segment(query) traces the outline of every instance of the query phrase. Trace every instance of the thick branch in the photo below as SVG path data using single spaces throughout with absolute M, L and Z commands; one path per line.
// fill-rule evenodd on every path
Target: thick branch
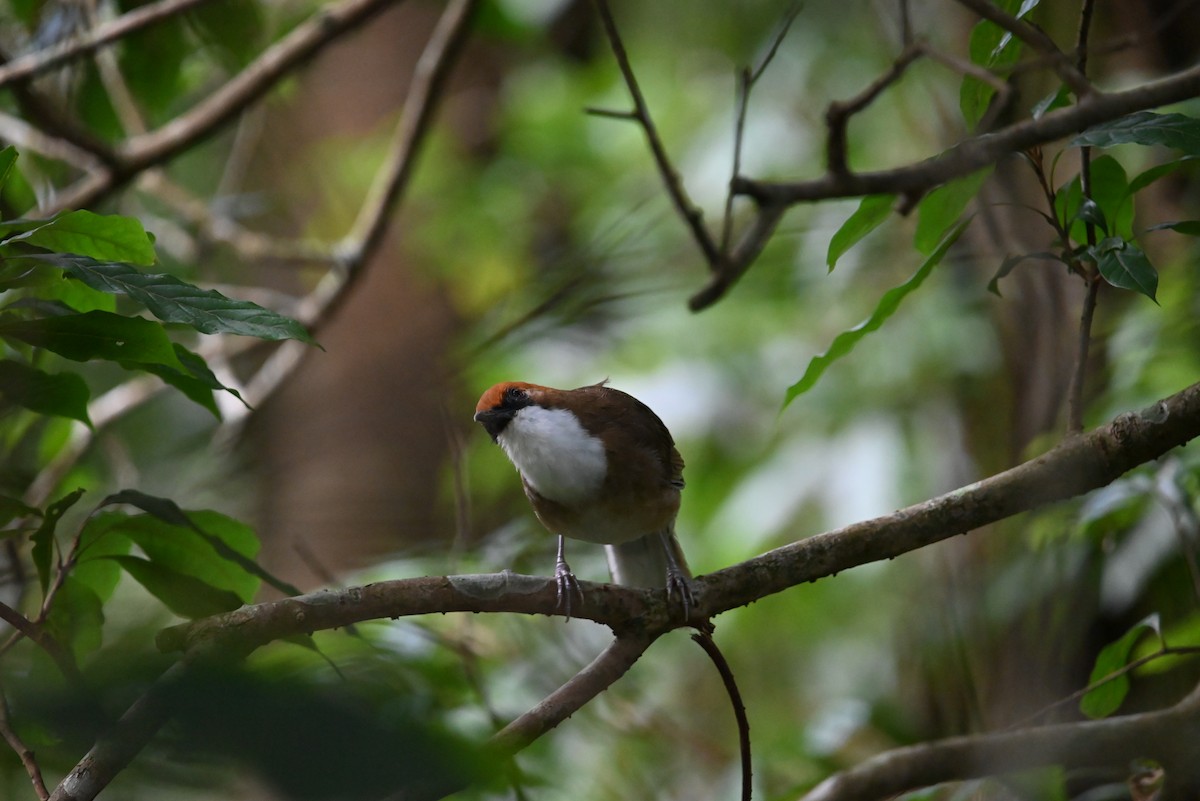
M 1200 69 L 1199 65 L 1169 76 L 1122 92 L 1090 94 L 1076 105 L 1011 125 L 995 133 L 970 138 L 945 152 L 920 162 L 892 169 L 843 175 L 829 174 L 815 180 L 798 182 L 777 182 L 736 179 L 736 191 L 753 198 L 761 204 L 783 203 L 788 205 L 834 198 L 887 193 L 920 194 L 946 182 L 966 175 L 997 161 L 1006 155 L 1068 136 L 1090 126 L 1136 112 L 1200 96 Z
M 974 736 L 956 737 L 882 753 L 845 772 L 830 777 L 806 795 L 802 801 L 866 801 L 889 798 L 909 790 L 950 781 L 970 779 L 1050 765 L 1061 765 L 1067 769 L 1111 765 L 1125 765 L 1134 759 L 1149 758 L 1159 761 L 1166 769 L 1167 784 L 1173 781 L 1194 782 L 1196 769 L 1194 745 L 1200 734 L 1200 689 L 1170 709 L 1101 720 Z
M 700 615 L 710 616 L 744 605 L 780 591 L 866 563 L 886 560 L 1052 502 L 1064 500 L 1106 485 L 1124 473 L 1200 436 L 1200 384 L 1196 384 L 1139 412 L 1122 414 L 1108 425 L 1067 440 L 1041 456 L 989 478 L 888 515 L 796 542 L 701 578 Z

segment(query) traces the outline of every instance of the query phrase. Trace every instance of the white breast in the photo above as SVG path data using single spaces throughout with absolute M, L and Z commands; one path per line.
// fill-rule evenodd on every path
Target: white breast
M 527 406 L 518 412 L 498 437 L 498 442 L 524 478 L 537 493 L 550 500 L 567 505 L 588 500 L 599 491 L 607 472 L 607 461 L 603 443 L 585 430 L 571 412 L 561 409 L 549 409 L 539 406 Z

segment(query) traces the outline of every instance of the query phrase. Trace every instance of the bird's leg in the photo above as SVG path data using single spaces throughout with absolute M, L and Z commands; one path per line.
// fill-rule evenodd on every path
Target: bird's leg
M 566 620 L 571 618 L 571 597 L 573 593 L 583 602 L 583 593 L 578 581 L 565 560 L 565 538 L 559 534 L 555 574 L 555 578 L 557 586 L 557 594 L 558 608 L 564 611 Z
M 672 532 L 670 528 L 659 531 L 659 535 L 665 552 L 667 565 L 666 578 L 666 585 L 668 601 L 678 595 L 683 608 L 684 619 L 690 617 L 690 608 L 696 602 L 689 581 L 688 573 L 681 565 L 676 555 Z

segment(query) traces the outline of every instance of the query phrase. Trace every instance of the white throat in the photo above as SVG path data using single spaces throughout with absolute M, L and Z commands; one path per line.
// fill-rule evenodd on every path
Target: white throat
M 599 491 L 607 471 L 607 460 L 603 442 L 586 431 L 572 413 L 563 409 L 550 409 L 534 405 L 520 409 L 498 437 L 498 442 L 526 481 L 537 493 L 551 501 L 569 504 L 588 500 Z

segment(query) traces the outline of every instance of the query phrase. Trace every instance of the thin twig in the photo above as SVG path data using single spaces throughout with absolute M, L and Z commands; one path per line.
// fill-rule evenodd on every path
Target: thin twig
M 140 29 L 184 12 L 207 0 L 160 0 L 159 2 L 146 4 L 96 27 L 84 34 L 15 59 L 0 67 L 0 86 L 32 77 L 82 55 L 119 40 Z
M 596 7 L 615 58 L 634 105 L 633 115 L 645 134 L 663 182 L 678 212 L 684 219 L 711 269 L 718 270 L 723 258 L 704 224 L 702 213 L 689 198 L 678 174 L 669 158 L 650 114 L 609 7 L 607 0 L 595 0 Z
M 692 638 L 704 649 L 718 671 L 730 700 L 737 724 L 739 737 L 739 747 L 742 770 L 741 801 L 750 801 L 752 794 L 752 759 L 748 717 L 743 700 L 731 667 L 709 632 L 702 630 L 693 634 Z
M 38 799 L 45 801 L 50 797 L 34 752 L 24 743 L 11 724 L 11 710 L 5 693 L 0 687 L 0 734 L 18 757 L 30 779 Z
M 1094 88 L 1085 76 L 1071 62 L 1068 56 L 1041 29 L 1005 12 L 989 0 L 958 0 L 958 2 L 983 18 L 995 24 L 1027 44 L 1040 53 L 1050 58 L 1050 65 L 1068 87 L 1081 99 L 1093 92 Z
M 1086 290 L 1080 318 L 1076 360 L 1069 387 L 1067 435 L 1077 434 L 1083 430 L 1084 392 L 1088 363 L 1092 325 L 1101 281 L 1097 266 L 1084 263 L 1081 272 L 1086 284 Z M 1093 14 L 1093 0 L 1084 0 L 1080 18 L 1077 43 L 1077 68 L 1082 75 L 1086 75 L 1090 26 Z M 1082 203 L 1092 202 L 1091 166 L 1091 146 L 1082 146 L 1080 150 L 1080 176 Z M 1090 216 L 1084 220 L 1086 245 L 1093 250 L 1096 243 L 1096 228 Z M 1073 252 L 1069 242 L 1064 238 L 1064 249 Z M 1063 225 L 1069 229 L 1070 221 L 1064 220 Z
M 286 75 L 351 30 L 360 26 L 390 5 L 398 4 L 404 0 L 344 0 L 339 4 L 322 9 L 289 32 L 263 52 L 251 63 L 212 94 L 158 129 L 126 139 L 117 149 L 115 162 L 108 170 L 90 174 L 61 193 L 52 206 L 41 210 L 43 214 L 61 209 L 86 207 L 93 204 L 144 170 L 166 162 L 217 130 L 229 120 L 262 97 Z
M 733 207 L 736 194 L 734 190 L 734 179 L 740 176 L 746 119 L 751 92 L 777 54 L 792 25 L 804 6 L 801 0 L 794 0 L 778 26 L 767 50 L 754 67 L 744 67 L 739 71 L 736 87 L 735 137 L 731 177 L 724 206 L 720 252 L 728 256 L 732 238 L 733 220 Z
M 918 45 L 908 46 L 896 59 L 887 72 L 882 75 L 856 96 L 846 101 L 837 101 L 830 103 L 825 115 L 828 130 L 826 149 L 827 170 L 832 175 L 842 177 L 847 176 L 849 171 L 846 159 L 847 145 L 846 127 L 851 116 L 864 110 L 884 91 L 901 78 L 909 66 L 924 54 L 924 49 Z

